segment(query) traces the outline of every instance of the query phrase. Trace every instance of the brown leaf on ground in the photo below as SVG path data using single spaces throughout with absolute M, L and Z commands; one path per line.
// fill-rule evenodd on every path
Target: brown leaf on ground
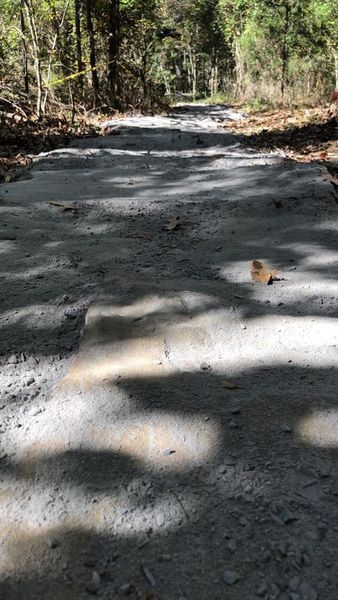
M 180 217 L 176 215 L 175 217 L 170 218 L 166 225 L 164 227 L 165 230 L 169 231 L 173 231 L 177 229 L 182 223 L 182 221 Z
M 272 270 L 267 267 L 261 262 L 257 260 L 253 260 L 251 266 L 251 276 L 253 281 L 270 285 L 277 279 L 278 271 L 276 270 Z
M 224 388 L 232 390 L 239 389 L 240 389 L 240 386 L 228 380 L 222 380 L 222 384 Z
M 320 107 L 316 108 L 263 110 L 259 112 L 249 114 L 248 118 L 238 121 L 226 122 L 221 125 L 227 129 L 243 136 L 243 143 L 254 148 L 265 151 L 271 151 L 282 150 L 287 157 L 298 162 L 307 162 L 327 160 L 330 155 L 331 145 L 336 143 L 336 119 L 329 107 Z
M 6 199 L 4 197 L 0 196 L 0 205 L 2 205 L 6 204 Z
M 63 213 L 64 212 L 73 212 L 73 213 L 77 212 L 78 208 L 73 205 L 69 205 L 71 204 L 57 202 L 53 201 L 49 201 L 49 204 L 57 207 L 61 209 Z

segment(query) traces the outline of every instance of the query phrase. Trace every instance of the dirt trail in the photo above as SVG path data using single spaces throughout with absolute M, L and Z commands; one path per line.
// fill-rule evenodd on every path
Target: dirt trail
M 320 166 L 287 162 L 278 153 L 265 155 L 246 149 L 217 125 L 225 119 L 244 118 L 227 108 L 195 106 L 179 106 L 170 117 L 135 117 L 105 124 L 112 135 L 84 140 L 71 147 L 37 157 L 26 178 L 1 186 L 0 269 L 2 307 L 0 317 L 1 388 L 0 463 L 0 599 L 84 599 L 88 598 L 160 600 L 252 600 L 337 600 L 338 592 L 337 558 L 338 508 L 338 431 L 337 390 L 338 298 L 337 203 Z M 251 281 L 249 264 L 256 258 L 279 271 L 279 280 L 268 286 Z

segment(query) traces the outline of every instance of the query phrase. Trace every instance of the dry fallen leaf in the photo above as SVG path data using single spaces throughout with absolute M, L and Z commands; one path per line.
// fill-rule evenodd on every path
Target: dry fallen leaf
M 49 204 L 55 206 L 59 208 L 61 208 L 62 212 L 68 212 L 73 211 L 74 213 L 77 211 L 77 207 L 74 206 L 74 205 L 63 203 L 61 203 L 53 201 L 49 201 Z
M 227 389 L 233 390 L 238 389 L 240 389 L 238 385 L 228 380 L 223 380 L 222 383 L 223 387 Z
M 0 205 L 6 204 L 6 199 L 4 197 L 0 196 Z
M 272 285 L 273 281 L 277 279 L 278 271 L 267 268 L 264 264 L 257 260 L 253 260 L 251 266 L 251 276 L 253 281 L 267 284 L 268 285 Z
M 164 227 L 167 231 L 172 231 L 177 229 L 178 227 L 182 222 L 181 218 L 180 217 L 176 215 L 170 219 Z

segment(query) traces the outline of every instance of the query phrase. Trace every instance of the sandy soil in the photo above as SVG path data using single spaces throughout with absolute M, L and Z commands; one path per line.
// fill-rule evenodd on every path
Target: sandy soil
M 279 153 L 264 155 L 242 147 L 235 135 L 225 133 L 217 124 L 245 117 L 225 107 L 180 106 L 168 117 L 134 117 L 105 124 L 111 135 L 84 140 L 71 147 L 35 157 L 33 166 L 19 181 L 1 186 L 0 259 L 1 297 L 0 332 L 1 385 L 0 466 L 0 599 L 84 599 L 88 598 L 162 600 L 252 600 L 336 600 L 338 596 L 338 469 L 337 462 L 338 428 L 337 393 L 338 294 L 337 205 L 332 188 L 321 166 L 288 162 Z M 279 280 L 268 286 L 251 281 L 249 264 L 256 258 L 279 271 Z

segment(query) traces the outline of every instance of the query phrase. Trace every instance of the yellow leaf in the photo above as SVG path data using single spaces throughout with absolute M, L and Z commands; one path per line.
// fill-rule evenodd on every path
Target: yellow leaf
M 222 383 L 223 387 L 226 387 L 224 388 L 232 390 L 236 389 L 240 389 L 238 385 L 228 380 L 223 380 Z
M 253 260 L 251 266 L 251 276 L 253 281 L 267 284 L 268 285 L 272 284 L 274 280 L 276 280 L 279 271 L 268 269 L 264 264 L 257 260 Z

